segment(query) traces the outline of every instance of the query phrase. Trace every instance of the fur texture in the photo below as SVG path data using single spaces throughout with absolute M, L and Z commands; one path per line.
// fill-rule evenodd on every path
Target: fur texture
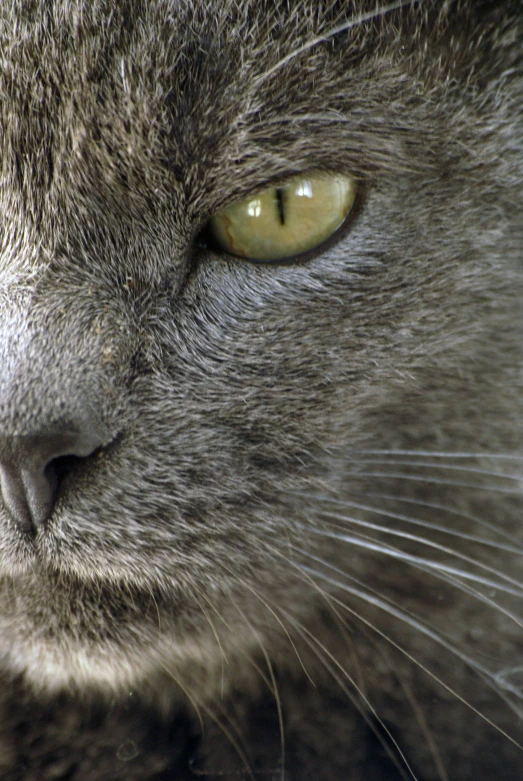
M 4 781 L 233 778 L 339 781 L 414 779 L 421 781 L 518 781 L 523 767 L 522 377 L 523 107 L 521 2 L 404 2 L 401 8 L 344 0 L 32 0 L 0 3 L 0 443 L 68 423 L 99 430 L 104 447 L 67 467 L 51 520 L 32 537 L 21 533 L 0 503 L 0 778 Z M 301 264 L 255 264 L 219 255 L 200 235 L 215 211 L 268 183 L 308 170 L 342 171 L 358 178 L 359 202 L 340 240 Z

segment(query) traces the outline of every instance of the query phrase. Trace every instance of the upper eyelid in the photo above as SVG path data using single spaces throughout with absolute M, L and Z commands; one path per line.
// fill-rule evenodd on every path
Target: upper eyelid
M 263 193 L 272 188 L 276 189 L 283 186 L 294 178 L 318 175 L 342 175 L 351 176 L 355 181 L 359 189 L 360 183 L 359 179 L 353 176 L 349 170 L 338 170 L 336 171 L 325 168 L 313 167 L 301 170 L 295 170 L 287 174 L 270 179 L 261 184 L 232 195 L 219 204 L 218 208 L 214 209 L 210 212 L 206 222 L 215 214 L 237 203 L 259 194 Z

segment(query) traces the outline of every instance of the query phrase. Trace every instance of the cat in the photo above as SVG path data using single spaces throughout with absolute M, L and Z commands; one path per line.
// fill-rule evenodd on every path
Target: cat
M 31 0 L 0 4 L 0 778 L 4 781 L 188 781 L 196 778 L 306 781 L 516 781 L 523 777 L 522 480 L 523 17 L 521 2 L 294 0 Z M 319 186 L 352 194 L 334 214 L 334 195 L 315 196 L 311 215 L 289 234 L 296 208 Z M 264 203 L 275 204 L 269 228 L 255 232 Z M 287 237 L 268 257 L 263 241 Z

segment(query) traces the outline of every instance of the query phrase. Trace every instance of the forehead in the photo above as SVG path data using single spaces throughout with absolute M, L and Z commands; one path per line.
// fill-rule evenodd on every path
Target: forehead
M 142 139 L 154 152 L 164 131 L 184 140 L 186 157 L 194 140 L 204 134 L 208 145 L 216 145 L 220 138 L 212 134 L 212 120 L 227 115 L 230 121 L 221 127 L 251 125 L 261 118 L 267 121 L 299 103 L 301 109 L 328 105 L 335 109 L 341 98 L 338 81 L 350 62 L 353 70 L 363 50 L 371 54 L 369 25 L 355 24 L 350 4 L 344 3 L 344 15 L 335 12 L 331 4 L 300 2 L 280 4 L 257 2 L 153 2 L 129 4 L 120 0 L 108 4 L 40 1 L 20 10 L 18 4 L 4 4 L 0 11 L 0 87 L 11 112 L 16 109 L 21 132 L 24 117 L 31 114 L 34 133 L 47 122 L 56 128 L 61 118 L 70 124 L 93 126 L 124 141 L 128 134 L 137 145 Z M 330 35 L 345 22 L 349 31 Z M 321 42 L 322 36 L 331 38 L 328 46 Z
M 112 224 L 123 214 L 139 217 L 149 207 L 153 210 L 182 206 L 188 221 L 221 206 L 220 200 L 237 197 L 271 179 L 309 168 L 345 169 L 362 177 L 380 166 L 416 166 L 413 154 L 390 140 L 399 124 L 418 123 L 420 147 L 424 133 L 436 131 L 436 122 L 421 124 L 415 117 L 416 89 L 402 67 L 407 61 L 404 50 L 412 35 L 401 36 L 384 14 L 364 13 L 372 4 L 292 1 L 284 3 L 225 0 L 202 2 L 113 0 L 110 4 L 77 0 L 37 0 L 33 4 L 0 4 L 0 164 L 2 168 L 0 199 L 11 220 L 22 210 L 26 222 L 39 218 L 41 225 L 60 220 L 62 214 L 89 211 L 96 200 L 100 215 L 112 214 Z M 409 116 L 404 111 L 406 99 L 410 101 Z

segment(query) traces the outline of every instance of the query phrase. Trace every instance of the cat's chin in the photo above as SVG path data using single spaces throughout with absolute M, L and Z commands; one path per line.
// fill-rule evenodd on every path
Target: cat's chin
M 122 650 L 109 644 L 104 648 L 85 645 L 42 642 L 27 642 L 10 647 L 2 656 L 2 661 L 9 674 L 22 677 L 34 692 L 45 692 L 50 694 L 62 691 L 74 692 L 95 690 L 101 693 L 115 694 L 133 687 L 150 672 L 147 663 L 149 654 L 125 654 Z
M 155 689 L 161 694 L 167 685 L 176 686 L 179 679 L 197 678 L 197 670 L 216 668 L 215 651 L 204 643 L 186 638 L 181 640 L 169 634 L 158 637 L 156 644 L 120 643 L 110 640 L 106 641 L 65 637 L 54 640 L 28 636 L 16 638 L 11 626 L 8 635 L 0 620 L 0 633 L 11 638 L 9 647 L 3 647 L 0 640 L 0 663 L 9 676 L 21 677 L 35 693 L 55 694 L 61 692 L 80 694 L 91 692 L 106 698 L 139 690 L 154 696 Z
M 87 583 L 65 576 L 52 578 L 41 569 L 37 574 L 33 572 L 3 578 L 0 582 L 0 664 L 9 675 L 23 677 L 33 690 L 51 693 L 60 691 L 79 692 L 92 690 L 108 695 L 151 687 L 158 678 L 185 678 L 193 667 L 213 669 L 217 643 L 211 643 L 188 603 L 184 607 L 173 597 L 170 603 L 170 616 L 154 594 L 141 594 L 137 588 L 133 593 L 108 585 Z

